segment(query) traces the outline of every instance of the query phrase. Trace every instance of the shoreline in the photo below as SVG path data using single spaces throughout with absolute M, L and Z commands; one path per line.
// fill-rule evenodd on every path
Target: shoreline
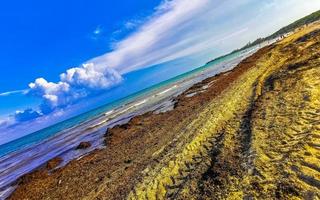
M 108 147 L 117 152 L 124 148 L 130 148 L 118 143 L 126 142 L 126 140 L 135 144 L 140 138 L 133 139 L 129 137 L 136 137 L 136 135 L 132 135 L 133 132 L 138 131 L 134 129 L 141 129 L 139 126 L 148 126 L 142 129 L 150 128 L 151 130 L 153 126 L 157 126 L 157 130 L 153 131 L 158 131 L 162 129 L 160 123 L 166 122 L 172 124 L 172 122 L 169 122 L 166 115 L 170 115 L 170 119 L 174 118 L 175 115 L 181 115 L 178 120 L 182 117 L 192 113 L 194 114 L 201 111 L 194 112 L 194 109 L 201 110 L 205 104 L 212 100 L 212 93 L 216 96 L 225 90 L 238 76 L 246 71 L 249 64 L 247 63 L 252 63 L 256 56 L 252 56 L 241 62 L 243 66 L 238 66 L 231 70 L 219 74 L 195 84 L 190 88 L 175 98 L 174 109 L 161 113 L 148 112 L 144 114 L 134 117 L 126 124 L 116 126 L 108 131 L 109 133 L 106 139 L 106 149 L 95 150 L 87 155 L 71 162 L 62 168 L 54 170 L 51 175 L 45 174 L 49 172 L 45 169 L 39 169 L 32 173 L 24 176 L 19 180 L 18 192 L 25 186 L 21 186 L 33 180 L 37 182 L 40 179 L 51 179 L 53 174 L 61 173 L 76 166 L 79 167 L 78 162 L 94 162 L 92 159 L 97 156 L 101 156 L 101 152 L 108 151 Z M 119 169 L 127 170 L 126 161 L 131 163 L 131 159 L 124 159 L 118 168 Z M 171 134 L 166 140 L 168 142 L 173 139 Z M 149 121 L 146 125 L 142 125 L 140 121 Z M 118 173 L 116 169 L 112 169 L 113 173 Z M 257 51 L 261 54 L 265 49 Z M 111 160 L 115 159 L 115 156 L 111 156 Z M 187 104 L 189 108 L 184 108 Z M 229 79 L 230 83 L 226 83 Z M 197 105 L 193 105 L 196 101 Z M 166 127 L 170 127 L 167 124 Z M 121 136 L 117 135 L 121 133 Z M 116 145 L 122 145 L 120 147 Z M 141 172 L 142 169 L 139 167 Z M 121 156 L 128 157 L 123 155 Z
M 252 54 L 255 50 L 250 51 L 245 53 L 239 57 L 234 58 L 229 61 L 225 61 L 217 65 L 217 69 L 211 67 L 205 68 L 185 79 L 170 84 L 162 89 L 153 91 L 148 96 L 137 98 L 135 101 L 129 102 L 119 107 L 98 116 L 91 120 L 85 122 L 76 127 L 62 131 L 67 134 L 59 134 L 50 138 L 45 140 L 45 141 L 27 148 L 22 151 L 15 152 L 8 156 L 3 157 L 0 159 L 3 165 L 4 163 L 4 159 L 11 159 L 14 161 L 9 161 L 10 165 L 17 165 L 12 170 L 18 170 L 14 176 L 10 175 L 9 168 L 5 170 L 12 182 L 15 182 L 12 177 L 18 177 L 26 173 L 32 173 L 32 171 L 40 169 L 46 165 L 46 161 L 51 160 L 58 156 L 64 160 L 56 168 L 63 167 L 73 160 L 77 160 L 94 152 L 105 148 L 103 136 L 106 129 L 111 126 L 120 126 L 127 123 L 132 117 L 146 113 L 150 113 L 159 114 L 167 112 L 173 109 L 177 97 L 194 85 L 205 79 L 218 71 L 224 71 L 234 67 L 235 63 L 239 62 L 245 57 Z M 91 143 L 91 146 L 87 149 L 79 151 L 74 150 L 78 144 L 83 141 L 87 141 Z M 2 196 L 11 193 L 10 189 L 10 185 L 4 187 L 3 184 L 8 180 L 2 179 Z M 29 157 L 33 154 L 38 157 L 38 153 L 43 147 L 47 148 L 43 151 L 43 155 L 48 154 L 44 157 L 35 159 Z M 28 158 L 23 160 L 24 155 L 28 154 Z M 24 169 L 18 169 L 19 166 L 26 168 Z M 43 163 L 40 165 L 36 166 L 38 163 Z M 192 96 L 197 94 L 196 91 Z M 80 138 L 75 141 L 76 137 Z M 26 166 L 31 164 L 31 167 Z

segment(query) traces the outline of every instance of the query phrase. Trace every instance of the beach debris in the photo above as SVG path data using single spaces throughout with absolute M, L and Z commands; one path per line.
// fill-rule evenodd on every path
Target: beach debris
M 48 170 L 52 170 L 59 166 L 63 161 L 63 159 L 59 157 L 55 157 L 57 158 L 54 158 L 48 161 L 46 165 L 46 169 Z
M 78 150 L 90 148 L 91 147 L 91 143 L 89 142 L 81 142 L 77 147 L 76 149 Z

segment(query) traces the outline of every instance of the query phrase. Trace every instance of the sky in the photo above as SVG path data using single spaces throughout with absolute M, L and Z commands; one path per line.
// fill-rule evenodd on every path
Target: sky
M 320 9 L 319 0 L 220 0 L 125 0 L 119 1 L 93 0 L 45 1 L 39 0 L 21 1 L 14 0 L 1 2 L 0 23 L 0 42 L 1 46 L 0 53 L 0 133 L 4 139 L 0 143 L 32 132 L 117 99 L 200 66 L 215 57 L 223 55 L 260 37 L 268 36 L 282 27 L 300 18 Z M 9 136 L 15 132 L 14 138 Z

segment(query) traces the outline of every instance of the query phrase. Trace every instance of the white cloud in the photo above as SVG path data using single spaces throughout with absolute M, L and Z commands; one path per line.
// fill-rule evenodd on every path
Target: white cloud
M 117 83 L 121 80 L 121 76 L 114 70 L 106 67 L 101 69 L 100 71 L 96 70 L 94 64 L 92 63 L 86 63 L 88 64 L 83 64 L 83 66 L 79 68 L 72 68 L 68 70 L 67 71 L 67 72 L 60 75 L 61 82 L 65 82 L 75 87 L 82 87 L 80 88 L 86 87 L 92 89 L 106 89 L 113 85 Z
M 63 105 L 69 100 L 64 97 L 71 95 L 70 92 L 70 86 L 68 83 L 62 82 L 55 83 L 51 82 L 46 82 L 48 81 L 43 78 L 37 78 L 34 83 L 30 83 L 29 85 L 30 89 L 29 94 L 34 96 L 41 97 L 45 103 L 47 105 L 51 108 L 57 107 L 59 105 Z
M 88 61 L 94 63 L 97 67 L 107 65 L 123 74 L 128 72 L 146 67 L 190 55 L 194 56 L 198 53 L 205 52 L 213 52 L 212 49 L 219 48 L 222 54 L 240 47 L 248 42 L 248 40 L 253 40 L 260 36 L 264 36 L 272 33 L 275 29 L 285 25 L 292 19 L 296 19 L 320 8 L 320 1 L 316 0 L 304 1 L 306 0 L 285 0 L 281 1 L 269 0 L 264 1 L 252 0 L 227 0 L 223 1 L 219 0 L 165 0 L 161 5 L 157 7 L 155 13 L 137 28 L 136 31 L 124 39 L 113 44 L 113 51 Z M 224 34 L 229 35 L 245 29 L 249 29 L 246 33 L 239 37 L 235 35 L 229 38 L 229 42 L 224 42 L 225 46 L 221 48 L 216 41 L 221 40 Z M 211 54 L 206 57 L 208 59 L 218 55 Z M 288 9 L 292 11 L 288 13 L 283 11 Z M 128 25 L 132 25 L 129 20 Z
M 188 23 L 194 17 L 208 4 L 209 0 L 175 0 L 173 1 L 164 1 L 156 10 L 155 14 L 151 17 L 134 33 L 125 39 L 114 45 L 114 51 L 102 56 L 89 61 L 94 63 L 98 66 L 108 63 L 108 66 L 117 70 L 122 73 L 128 72 L 150 64 L 159 58 L 164 57 L 161 53 L 156 56 L 146 57 L 155 51 L 162 49 L 156 48 L 164 44 L 162 42 L 168 43 L 173 32 L 179 32 L 178 27 Z
M 29 84 L 29 90 L 28 94 L 34 96 L 42 98 L 43 100 L 41 107 L 41 112 L 45 114 L 53 111 L 54 109 L 67 106 L 76 102 L 80 99 L 91 95 L 97 92 L 105 90 L 110 88 L 118 84 L 122 81 L 122 77 L 114 70 L 106 67 L 99 70 L 95 68 L 94 64 L 88 63 L 83 65 L 80 67 L 72 68 L 68 70 L 60 75 L 60 81 L 57 83 L 49 82 L 43 78 L 39 78 L 35 80 L 35 82 Z

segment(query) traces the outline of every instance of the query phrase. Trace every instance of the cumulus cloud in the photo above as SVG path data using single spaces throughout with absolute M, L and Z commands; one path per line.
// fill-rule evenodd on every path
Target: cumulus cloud
M 121 79 L 121 75 L 114 70 L 106 67 L 99 70 L 95 69 L 95 67 L 93 63 L 87 63 L 89 64 L 85 64 L 80 68 L 73 68 L 69 69 L 66 73 L 61 74 L 60 77 L 61 81 L 67 83 L 72 86 L 75 87 L 80 88 L 101 89 L 106 89 L 113 85 L 118 83 Z
M 56 83 L 52 82 L 49 82 L 43 78 L 39 78 L 35 80 L 35 82 L 29 84 L 29 89 L 28 94 L 33 96 L 42 98 L 43 101 L 40 107 L 40 111 L 43 115 L 51 112 L 57 108 L 62 108 L 71 105 L 80 99 L 92 95 L 110 88 L 118 84 L 122 81 L 121 75 L 114 70 L 106 67 L 101 69 L 96 69 L 93 63 L 88 63 L 83 65 L 80 67 L 72 68 L 68 70 L 60 75 L 60 81 Z M 26 110 L 26 114 L 34 114 L 30 110 Z M 35 115 L 30 115 L 31 116 L 38 117 Z
M 70 92 L 70 86 L 68 83 L 62 82 L 55 83 L 51 82 L 46 82 L 48 81 L 43 78 L 39 78 L 35 80 L 35 82 L 29 84 L 30 89 L 29 94 L 35 96 L 43 98 L 45 102 L 53 108 L 54 107 L 64 104 L 65 101 L 69 101 L 66 99 L 61 98 L 65 96 Z

